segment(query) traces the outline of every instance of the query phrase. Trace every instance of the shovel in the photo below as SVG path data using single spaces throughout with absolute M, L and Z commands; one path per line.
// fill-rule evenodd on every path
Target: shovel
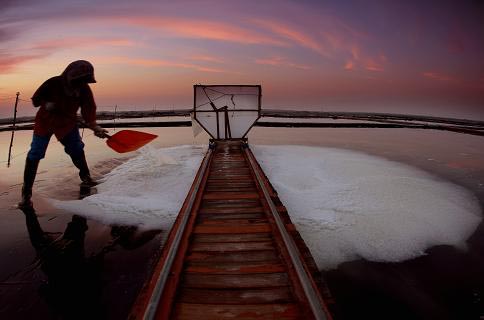
M 115 151 L 119 153 L 124 153 L 134 151 L 145 145 L 153 140 L 158 137 L 157 135 L 131 130 L 122 130 L 112 135 L 107 135 L 108 139 L 107 138 L 106 144 Z

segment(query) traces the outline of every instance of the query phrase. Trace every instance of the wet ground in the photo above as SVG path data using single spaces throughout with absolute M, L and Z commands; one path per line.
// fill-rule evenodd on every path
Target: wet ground
M 1 162 L 0 177 L 0 319 L 29 319 L 88 318 L 123 319 L 128 315 L 129 309 L 158 255 L 167 230 L 144 231 L 128 226 L 108 226 L 52 208 L 45 198 L 75 199 L 86 194 L 80 190 L 76 173 L 58 143 L 51 143 L 46 158 L 41 164 L 34 192 L 35 212 L 22 212 L 14 207 L 19 197 L 23 162 L 30 138 L 30 132 L 16 134 L 13 164 L 8 170 Z M 450 246 L 440 246 L 429 248 L 424 256 L 398 263 L 385 263 L 360 260 L 343 263 L 336 269 L 323 273 L 337 304 L 335 310 L 336 319 L 480 319 L 484 314 L 484 226 L 482 222 L 468 241 L 468 250 L 464 251 Z M 466 188 L 474 193 L 484 208 L 484 138 L 452 133 L 399 129 L 276 129 L 253 128 L 248 141 L 255 144 L 297 144 L 326 146 L 356 150 L 412 165 Z M 102 142 L 86 134 L 86 150 L 94 177 L 100 177 L 126 159 L 106 149 Z M 161 135 L 156 142 L 157 147 L 206 142 L 206 136 L 192 137 L 190 128 L 149 129 Z M 10 136 L 4 133 L 0 136 L 1 158 L 6 158 Z

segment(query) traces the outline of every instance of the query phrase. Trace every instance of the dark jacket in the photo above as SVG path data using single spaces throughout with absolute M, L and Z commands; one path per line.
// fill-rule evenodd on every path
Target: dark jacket
M 81 114 L 84 120 L 88 125 L 96 122 L 96 106 L 91 89 L 87 83 L 75 86 L 73 84 L 71 75 L 77 70 L 69 67 L 59 76 L 53 77 L 44 82 L 37 90 L 32 97 L 32 102 L 35 107 L 40 107 L 35 118 L 34 134 L 41 136 L 46 136 L 54 133 L 58 139 L 61 139 L 77 125 L 77 111 L 81 107 Z M 48 101 L 54 103 L 55 107 L 53 111 L 47 111 L 45 106 Z

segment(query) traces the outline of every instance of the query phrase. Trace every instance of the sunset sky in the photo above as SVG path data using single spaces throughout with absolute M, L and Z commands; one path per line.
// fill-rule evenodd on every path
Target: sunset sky
M 10 116 L 16 91 L 21 91 L 20 114 L 33 114 L 34 110 L 28 102 L 35 89 L 47 78 L 60 74 L 70 61 L 81 59 L 92 61 L 98 83 L 91 86 L 100 109 L 117 105 L 125 109 L 158 109 L 191 107 L 193 102 L 193 84 L 262 84 L 263 108 L 285 108 L 333 111 L 369 111 L 440 115 L 484 119 L 484 0 L 438 0 L 416 1 L 372 0 L 319 1 L 255 0 L 236 1 L 184 0 L 173 1 L 67 0 L 0 0 L 0 117 Z

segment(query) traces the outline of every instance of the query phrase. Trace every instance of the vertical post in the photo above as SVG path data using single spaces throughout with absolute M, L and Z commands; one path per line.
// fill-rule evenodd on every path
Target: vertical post
M 224 129 L 225 139 L 227 139 L 228 135 L 227 124 L 227 120 L 226 111 L 224 108 Z
M 117 105 L 115 105 L 114 114 L 113 120 L 114 128 L 114 132 L 116 132 L 116 121 L 117 109 Z
M 217 139 L 220 139 L 220 130 L 219 115 L 219 110 L 217 109 L 215 109 L 216 117 L 217 134 Z
M 13 144 L 14 135 L 16 127 L 16 121 L 17 109 L 19 97 L 20 92 L 16 92 L 16 97 L 14 109 L 14 113 L 12 129 L 11 138 L 10 143 L 8 156 L 7 167 L 10 167 L 11 153 L 12 148 Z
M 225 106 L 221 108 L 223 110 L 224 114 L 224 123 L 225 135 L 225 139 L 230 139 L 232 138 L 231 133 L 229 118 L 228 112 L 228 108 L 229 107 Z
M 227 129 L 226 129 L 228 133 L 228 138 L 231 139 L 232 139 L 231 131 L 230 122 L 228 111 L 228 106 L 225 106 L 225 124 Z M 227 139 L 227 136 L 226 137 Z

